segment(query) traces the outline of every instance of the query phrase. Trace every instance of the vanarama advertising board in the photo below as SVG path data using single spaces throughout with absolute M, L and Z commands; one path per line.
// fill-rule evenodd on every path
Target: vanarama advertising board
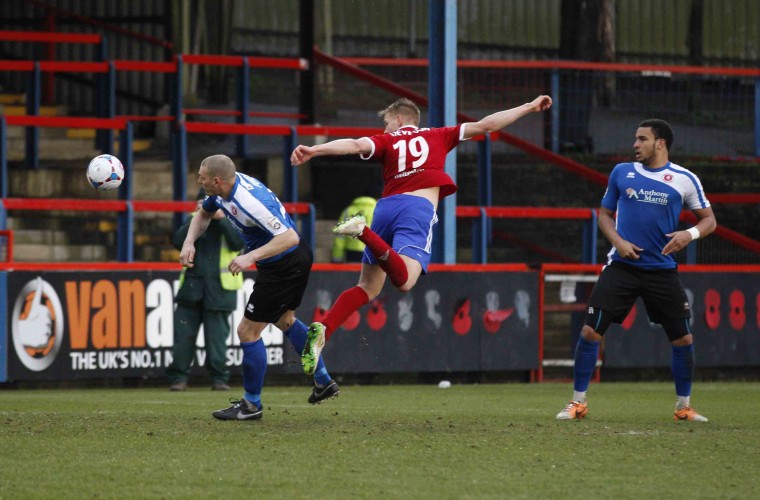
M 399 373 L 533 370 L 539 367 L 540 273 L 525 266 L 506 264 L 481 266 L 431 266 L 431 272 L 409 293 L 401 293 L 386 285 L 379 296 L 350 316 L 334 334 L 322 352 L 331 373 Z M 178 271 L 137 269 L 108 271 L 20 270 L 0 273 L 0 382 L 11 380 L 66 380 L 133 377 L 162 378 L 172 359 L 174 298 L 178 287 Z M 691 267 L 680 272 L 693 311 L 690 323 L 697 347 L 699 366 L 760 366 L 760 269 L 756 266 L 739 269 Z M 661 327 L 649 324 L 644 305 L 638 304 L 622 324 L 613 326 L 605 337 L 605 368 L 669 366 L 670 348 Z M 307 290 L 296 315 L 305 323 L 321 320 L 343 290 L 356 284 L 356 268 L 315 264 Z M 262 334 L 267 351 L 268 373 L 301 373 L 300 358 L 280 330 L 270 325 Z M 233 375 L 241 374 L 242 354 L 235 331 L 241 318 L 257 272 L 246 272 L 244 288 L 238 292 L 237 309 L 231 314 L 226 356 Z M 198 334 L 194 373 L 204 374 L 203 334 Z

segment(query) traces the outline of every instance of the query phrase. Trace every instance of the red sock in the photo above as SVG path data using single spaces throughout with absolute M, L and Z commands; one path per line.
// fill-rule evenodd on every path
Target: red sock
M 325 337 L 328 341 L 335 329 L 341 326 L 352 313 L 369 302 L 369 298 L 366 292 L 360 286 L 355 286 L 343 292 L 332 306 L 322 322 L 325 326 Z
M 358 239 L 364 243 L 377 260 L 379 265 L 386 273 L 394 286 L 399 287 L 406 283 L 408 279 L 408 271 L 405 263 L 399 254 L 392 249 L 388 244 L 368 227 L 365 228 Z

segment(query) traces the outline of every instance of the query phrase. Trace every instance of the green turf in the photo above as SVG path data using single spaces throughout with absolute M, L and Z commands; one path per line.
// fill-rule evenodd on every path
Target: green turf
M 422 385 L 344 386 L 340 397 L 317 407 L 307 405 L 308 387 L 267 387 L 262 421 L 220 422 L 211 418 L 210 411 L 227 405 L 227 394 L 201 389 L 178 393 L 154 389 L 0 390 L 0 498 L 206 498 L 230 495 L 252 498 L 681 498 L 749 498 L 760 492 L 760 383 L 700 383 L 695 386 L 693 405 L 710 419 L 709 423 L 672 422 L 673 390 L 669 383 L 602 383 L 591 387 L 589 417 L 583 421 L 558 422 L 553 419 L 572 393 L 570 384 L 455 385 L 447 390 Z M 228 395 L 238 397 L 239 386 Z

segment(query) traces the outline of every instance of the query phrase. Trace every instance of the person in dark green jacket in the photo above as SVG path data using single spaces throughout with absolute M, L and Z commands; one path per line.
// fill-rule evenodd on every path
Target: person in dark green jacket
M 231 330 L 229 317 L 237 304 L 237 291 L 243 284 L 243 274 L 233 276 L 227 266 L 245 245 L 241 235 L 224 216 L 221 210 L 214 215 L 206 233 L 195 242 L 197 250 L 194 267 L 184 268 L 180 277 L 180 286 L 175 299 L 177 305 L 174 315 L 174 341 L 172 351 L 173 360 L 167 370 L 171 391 L 184 391 L 187 387 L 191 364 L 195 357 L 197 333 L 203 324 L 206 356 L 205 365 L 211 378 L 212 390 L 229 390 L 229 369 L 226 364 L 227 339 Z M 173 244 L 177 249 L 181 249 L 188 232 L 191 219 L 187 220 L 173 235 Z M 204 195 L 201 190 L 199 208 Z
M 366 245 L 358 239 L 349 237 L 344 235 L 336 235 L 333 242 L 331 259 L 333 263 L 350 262 L 361 262 L 363 253 Z M 343 210 L 338 219 L 340 221 L 357 214 L 364 215 L 368 225 L 371 225 L 374 210 L 377 203 L 376 199 L 369 196 L 361 196 L 352 200 L 351 204 Z

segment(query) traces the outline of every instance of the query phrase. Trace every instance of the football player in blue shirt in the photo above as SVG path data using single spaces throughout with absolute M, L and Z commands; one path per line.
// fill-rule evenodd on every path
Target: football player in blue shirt
M 687 296 L 678 275 L 674 255 L 695 239 L 708 236 L 715 230 L 717 223 L 698 177 L 688 170 L 669 161 L 669 151 L 673 142 L 673 132 L 668 123 L 657 118 L 639 123 L 634 144 L 635 162 L 617 164 L 609 177 L 608 186 L 601 203 L 598 222 L 600 230 L 613 246 L 608 255 L 608 260 L 589 298 L 586 320 L 575 351 L 574 392 L 571 402 L 555 417 L 560 420 L 584 419 L 588 411 L 586 393 L 597 361 L 600 342 L 610 323 L 622 323 L 638 297 L 642 297 L 651 321 L 662 325 L 672 345 L 672 369 L 677 397 L 674 420 L 708 421 L 691 407 L 690 398 L 694 366 L 693 340 L 689 325 L 691 314 Z M 691 210 L 699 222 L 687 230 L 678 231 L 679 216 L 683 208 Z
M 243 378 L 244 396 L 239 400 L 231 400 L 232 406 L 213 412 L 215 418 L 223 420 L 258 420 L 263 414 L 261 396 L 267 364 L 267 353 L 260 333 L 271 323 L 283 331 L 300 355 L 307 340 L 307 326 L 295 317 L 295 310 L 300 304 L 306 288 L 313 260 L 312 252 L 301 239 L 292 220 L 275 194 L 257 179 L 238 172 L 231 159 L 223 155 L 215 155 L 202 160 L 198 174 L 198 182 L 203 188 L 207 196 L 197 214 L 192 220 L 180 254 L 180 264 L 192 268 L 195 254 L 194 242 L 205 232 L 214 214 L 221 209 L 230 222 L 241 232 L 245 245 L 244 251 L 230 262 L 229 269 L 234 275 L 242 272 L 256 263 L 257 273 L 255 284 L 237 331 L 243 353 Z M 307 402 L 316 404 L 340 394 L 339 388 L 326 369 L 321 358 L 314 374 L 314 388 Z

